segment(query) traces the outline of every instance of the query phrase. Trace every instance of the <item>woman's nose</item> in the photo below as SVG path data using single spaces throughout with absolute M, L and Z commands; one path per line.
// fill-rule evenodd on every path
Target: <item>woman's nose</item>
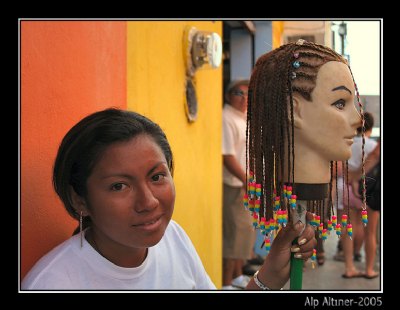
M 139 187 L 137 192 L 137 196 L 135 204 L 135 209 L 137 212 L 150 211 L 154 209 L 158 206 L 158 199 L 154 196 L 153 192 L 150 187 L 146 184 Z

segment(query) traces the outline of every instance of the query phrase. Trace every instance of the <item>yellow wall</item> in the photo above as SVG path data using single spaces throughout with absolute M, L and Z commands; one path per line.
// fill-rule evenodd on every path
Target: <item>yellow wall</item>
M 284 25 L 284 21 L 274 21 L 272 22 L 273 36 L 273 49 L 277 48 L 283 44 L 283 37 Z
M 176 202 L 173 218 L 185 229 L 195 246 L 209 275 L 217 287 L 221 287 L 222 273 L 222 158 L 221 154 L 222 84 L 222 65 L 217 69 L 200 69 L 195 73 L 198 105 L 198 117 L 194 123 L 188 123 L 185 111 L 185 60 L 183 54 L 183 44 L 184 30 L 186 26 L 193 26 L 200 30 L 217 32 L 222 38 L 222 22 L 200 21 L 196 22 L 184 21 L 150 21 L 128 21 L 127 38 L 127 108 L 143 114 L 159 124 L 166 133 L 174 154 L 175 162 L 174 178 L 176 187 Z

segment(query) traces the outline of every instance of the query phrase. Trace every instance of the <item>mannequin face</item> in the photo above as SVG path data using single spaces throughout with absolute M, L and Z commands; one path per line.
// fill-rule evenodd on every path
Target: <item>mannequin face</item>
M 354 103 L 355 93 L 355 89 L 351 74 L 346 64 L 340 62 L 332 61 L 323 65 L 319 70 L 316 82 L 316 86 L 312 93 L 312 102 L 307 101 L 296 93 L 294 97 L 295 137 L 295 147 L 301 143 L 301 151 L 315 153 L 320 157 L 328 161 L 336 161 L 349 159 L 351 155 L 351 146 L 353 143 L 353 138 L 356 134 L 356 130 L 361 124 L 361 119 Z

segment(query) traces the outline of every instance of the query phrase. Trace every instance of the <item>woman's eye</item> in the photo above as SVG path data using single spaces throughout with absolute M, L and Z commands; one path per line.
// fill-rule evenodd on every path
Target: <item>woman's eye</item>
M 153 176 L 152 175 L 152 180 L 156 182 L 161 180 L 166 176 L 162 174 L 157 174 Z
M 123 190 L 126 186 L 125 184 L 121 183 L 115 183 L 117 184 L 113 184 L 111 188 L 114 191 L 119 191 Z
M 345 101 L 342 99 L 339 100 L 332 104 L 334 105 L 334 106 L 340 110 L 343 110 L 345 106 Z

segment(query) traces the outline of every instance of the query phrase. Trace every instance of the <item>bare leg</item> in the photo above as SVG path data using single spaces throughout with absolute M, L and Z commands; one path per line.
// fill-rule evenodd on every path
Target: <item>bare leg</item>
M 237 278 L 238 277 L 243 274 L 242 270 L 243 270 L 244 261 L 241 259 L 235 259 L 235 264 L 233 272 L 233 279 Z
M 341 238 L 343 249 L 345 261 L 345 277 L 353 277 L 359 275 L 360 273 L 355 267 L 353 260 L 353 242 L 346 233 L 343 233 Z
M 361 250 L 362 245 L 364 241 L 364 228 L 362 224 L 360 212 L 359 210 L 351 209 L 350 210 L 351 222 L 353 226 L 353 238 L 354 254 L 359 254 Z
M 377 274 L 374 270 L 375 256 L 376 258 L 377 233 L 376 231 L 380 214 L 379 211 L 374 211 L 368 207 L 368 223 L 366 227 L 365 245 L 366 259 L 366 275 L 371 277 Z
M 235 259 L 231 259 L 225 258 L 223 260 L 223 286 L 227 286 L 231 285 L 233 279 L 233 275 L 235 270 Z

